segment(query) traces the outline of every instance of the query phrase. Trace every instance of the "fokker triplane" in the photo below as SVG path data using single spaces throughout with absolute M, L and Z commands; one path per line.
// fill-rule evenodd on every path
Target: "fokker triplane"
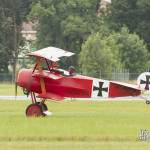
M 48 47 L 46 48 L 29 53 L 28 55 L 36 58 L 36 62 L 33 69 L 21 69 L 18 74 L 17 82 L 16 82 L 19 86 L 23 88 L 24 93 L 31 96 L 32 104 L 27 107 L 26 112 L 26 116 L 41 116 L 50 115 L 50 114 L 44 100 L 51 100 L 60 101 L 66 98 L 91 98 L 92 101 L 95 98 L 101 98 L 103 97 L 108 98 L 120 97 L 131 96 L 137 96 L 141 95 L 142 88 L 149 90 L 150 74 L 146 75 L 142 75 L 138 80 L 139 85 L 135 85 L 124 83 L 113 81 L 104 80 L 90 77 L 77 74 L 74 68 L 72 67 L 67 71 L 59 68 L 58 61 L 63 57 L 69 57 L 75 54 L 58 48 L 52 47 Z M 46 65 L 46 69 L 42 65 L 44 62 Z M 37 101 L 37 98 L 40 98 L 40 101 Z M 141 89 L 140 84 L 142 87 Z

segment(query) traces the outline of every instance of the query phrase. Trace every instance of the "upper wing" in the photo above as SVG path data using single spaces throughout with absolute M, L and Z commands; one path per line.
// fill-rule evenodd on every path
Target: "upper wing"
M 32 56 L 38 57 L 45 58 L 52 61 L 58 61 L 60 57 L 67 56 L 65 57 L 69 57 L 73 55 L 74 55 L 74 53 L 63 50 L 55 47 L 48 47 L 46 48 L 32 52 L 27 55 Z

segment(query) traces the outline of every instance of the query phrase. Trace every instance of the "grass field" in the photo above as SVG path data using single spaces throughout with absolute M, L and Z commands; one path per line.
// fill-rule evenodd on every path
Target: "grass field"
M 11 150 L 31 150 L 29 149 L 36 150 L 50 150 L 48 149 L 57 150 L 101 150 L 99 149 L 106 150 L 134 150 L 138 149 L 143 150 L 149 150 L 150 144 L 149 142 L 142 142 L 138 140 L 138 135 L 141 129 L 146 129 L 150 131 L 150 106 L 146 105 L 141 101 L 137 101 L 109 102 L 74 102 L 76 101 L 68 102 L 61 102 L 57 103 L 51 102 L 47 102 L 49 110 L 53 112 L 53 116 L 42 118 L 25 118 L 25 108 L 29 105 L 30 101 L 0 101 L 0 149 Z
M 15 95 L 15 84 L 7 83 L 0 83 L 0 95 L 9 95 L 7 96 L 12 95 L 10 96 Z M 22 88 L 21 89 L 18 85 L 17 89 L 17 93 L 19 93 L 16 95 L 23 95 Z

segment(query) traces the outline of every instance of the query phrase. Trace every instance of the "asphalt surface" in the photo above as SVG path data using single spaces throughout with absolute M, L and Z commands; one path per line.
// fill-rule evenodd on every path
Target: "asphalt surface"
M 74 98 L 70 99 L 72 98 L 66 99 L 66 101 L 82 101 L 91 100 L 92 99 L 92 101 L 124 101 L 139 100 L 144 100 L 144 98 L 142 97 L 119 97 L 115 98 L 100 98 L 98 99 L 94 98 L 89 99 L 85 98 L 79 99 Z M 30 100 L 30 97 L 24 96 L 0 96 L 0 100 Z
M 25 96 L 0 96 L 0 100 L 27 100 L 30 99 Z

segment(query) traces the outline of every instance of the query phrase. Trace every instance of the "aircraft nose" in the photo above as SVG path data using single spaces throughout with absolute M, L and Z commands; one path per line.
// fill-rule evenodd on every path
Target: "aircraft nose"
M 31 77 L 32 71 L 33 70 L 27 69 L 21 69 L 18 74 L 17 81 L 17 85 L 21 87 L 29 89 L 28 88 L 29 84 L 27 83 L 31 80 L 28 79 Z

